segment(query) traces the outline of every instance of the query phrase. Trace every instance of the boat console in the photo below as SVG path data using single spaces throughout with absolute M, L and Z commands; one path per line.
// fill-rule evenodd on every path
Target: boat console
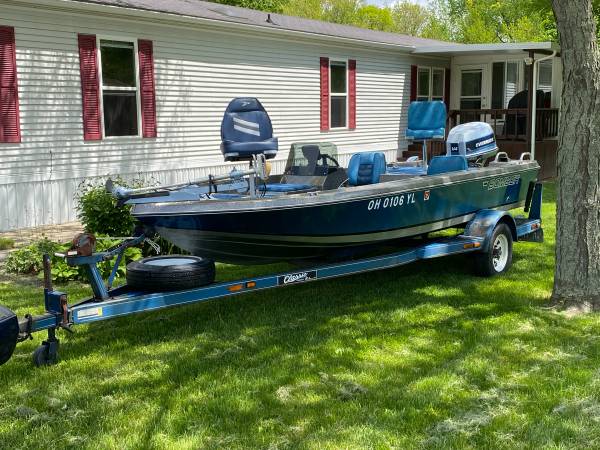
M 319 190 L 326 190 L 335 189 L 342 185 L 348 178 L 347 172 L 345 168 L 340 166 L 338 159 L 338 150 L 335 144 L 327 142 L 299 142 L 291 145 L 285 169 L 283 174 L 280 178 L 280 183 L 302 183 L 310 185 Z M 273 176 L 269 181 L 275 180 L 277 176 Z

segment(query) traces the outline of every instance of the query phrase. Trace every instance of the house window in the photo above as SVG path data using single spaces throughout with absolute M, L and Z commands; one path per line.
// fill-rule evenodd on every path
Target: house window
M 445 70 L 441 68 L 419 67 L 418 69 L 417 84 L 417 101 L 443 101 L 445 92 Z
M 519 91 L 519 62 L 509 61 L 507 62 L 494 62 L 492 66 L 492 109 L 503 109 L 507 107 L 509 102 Z
M 138 91 L 136 57 L 137 51 L 135 42 L 107 40 L 101 39 L 99 42 L 101 66 L 101 87 L 104 133 L 104 137 L 125 136 L 139 136 L 138 116 L 139 93 Z
M 347 113 L 348 97 L 347 74 L 347 62 L 333 61 L 330 64 L 330 118 L 331 128 L 343 128 L 347 126 Z
M 539 62 L 538 69 L 538 89 L 543 90 L 545 93 L 552 92 L 552 63 L 553 62 L 550 60 Z
M 547 60 L 545 61 L 541 61 L 538 65 L 538 69 L 537 74 L 538 82 L 537 89 L 545 92 L 547 100 L 551 98 L 552 89 L 553 81 L 552 70 L 553 64 L 552 60 Z M 529 80 L 527 76 L 525 78 L 524 89 L 528 89 L 529 84 Z

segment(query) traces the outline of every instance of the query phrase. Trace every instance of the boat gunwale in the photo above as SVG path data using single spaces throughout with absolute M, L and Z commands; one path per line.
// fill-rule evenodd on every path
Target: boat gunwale
M 540 166 L 536 161 L 529 161 L 516 164 L 508 164 L 504 166 L 477 168 L 477 173 L 473 177 L 474 171 L 464 171 L 406 179 L 392 180 L 370 185 L 343 188 L 330 191 L 322 191 L 287 195 L 274 198 L 247 198 L 231 200 L 201 200 L 174 202 L 163 202 L 134 204 L 131 213 L 135 218 L 221 214 L 230 214 L 265 211 L 276 209 L 280 210 L 322 206 L 328 206 L 405 193 L 407 191 L 415 191 L 423 189 L 434 189 L 442 186 L 474 182 L 496 176 L 518 174 L 535 170 L 539 170 Z M 228 209 L 225 205 L 235 206 L 237 209 Z

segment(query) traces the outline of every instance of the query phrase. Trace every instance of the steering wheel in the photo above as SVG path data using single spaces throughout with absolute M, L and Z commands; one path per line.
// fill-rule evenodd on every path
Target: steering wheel
M 323 166 L 327 166 L 327 160 L 331 161 L 333 163 L 334 167 L 340 167 L 340 165 L 338 161 L 333 157 L 329 155 L 325 154 L 321 154 L 320 157 L 322 160 L 322 162 Z

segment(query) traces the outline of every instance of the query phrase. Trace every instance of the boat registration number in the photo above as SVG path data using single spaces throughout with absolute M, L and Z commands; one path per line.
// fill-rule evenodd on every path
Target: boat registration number
M 381 198 L 370 200 L 367 206 L 368 211 L 400 207 L 416 203 L 415 197 L 415 193 L 409 193 L 405 194 L 402 194 Z

